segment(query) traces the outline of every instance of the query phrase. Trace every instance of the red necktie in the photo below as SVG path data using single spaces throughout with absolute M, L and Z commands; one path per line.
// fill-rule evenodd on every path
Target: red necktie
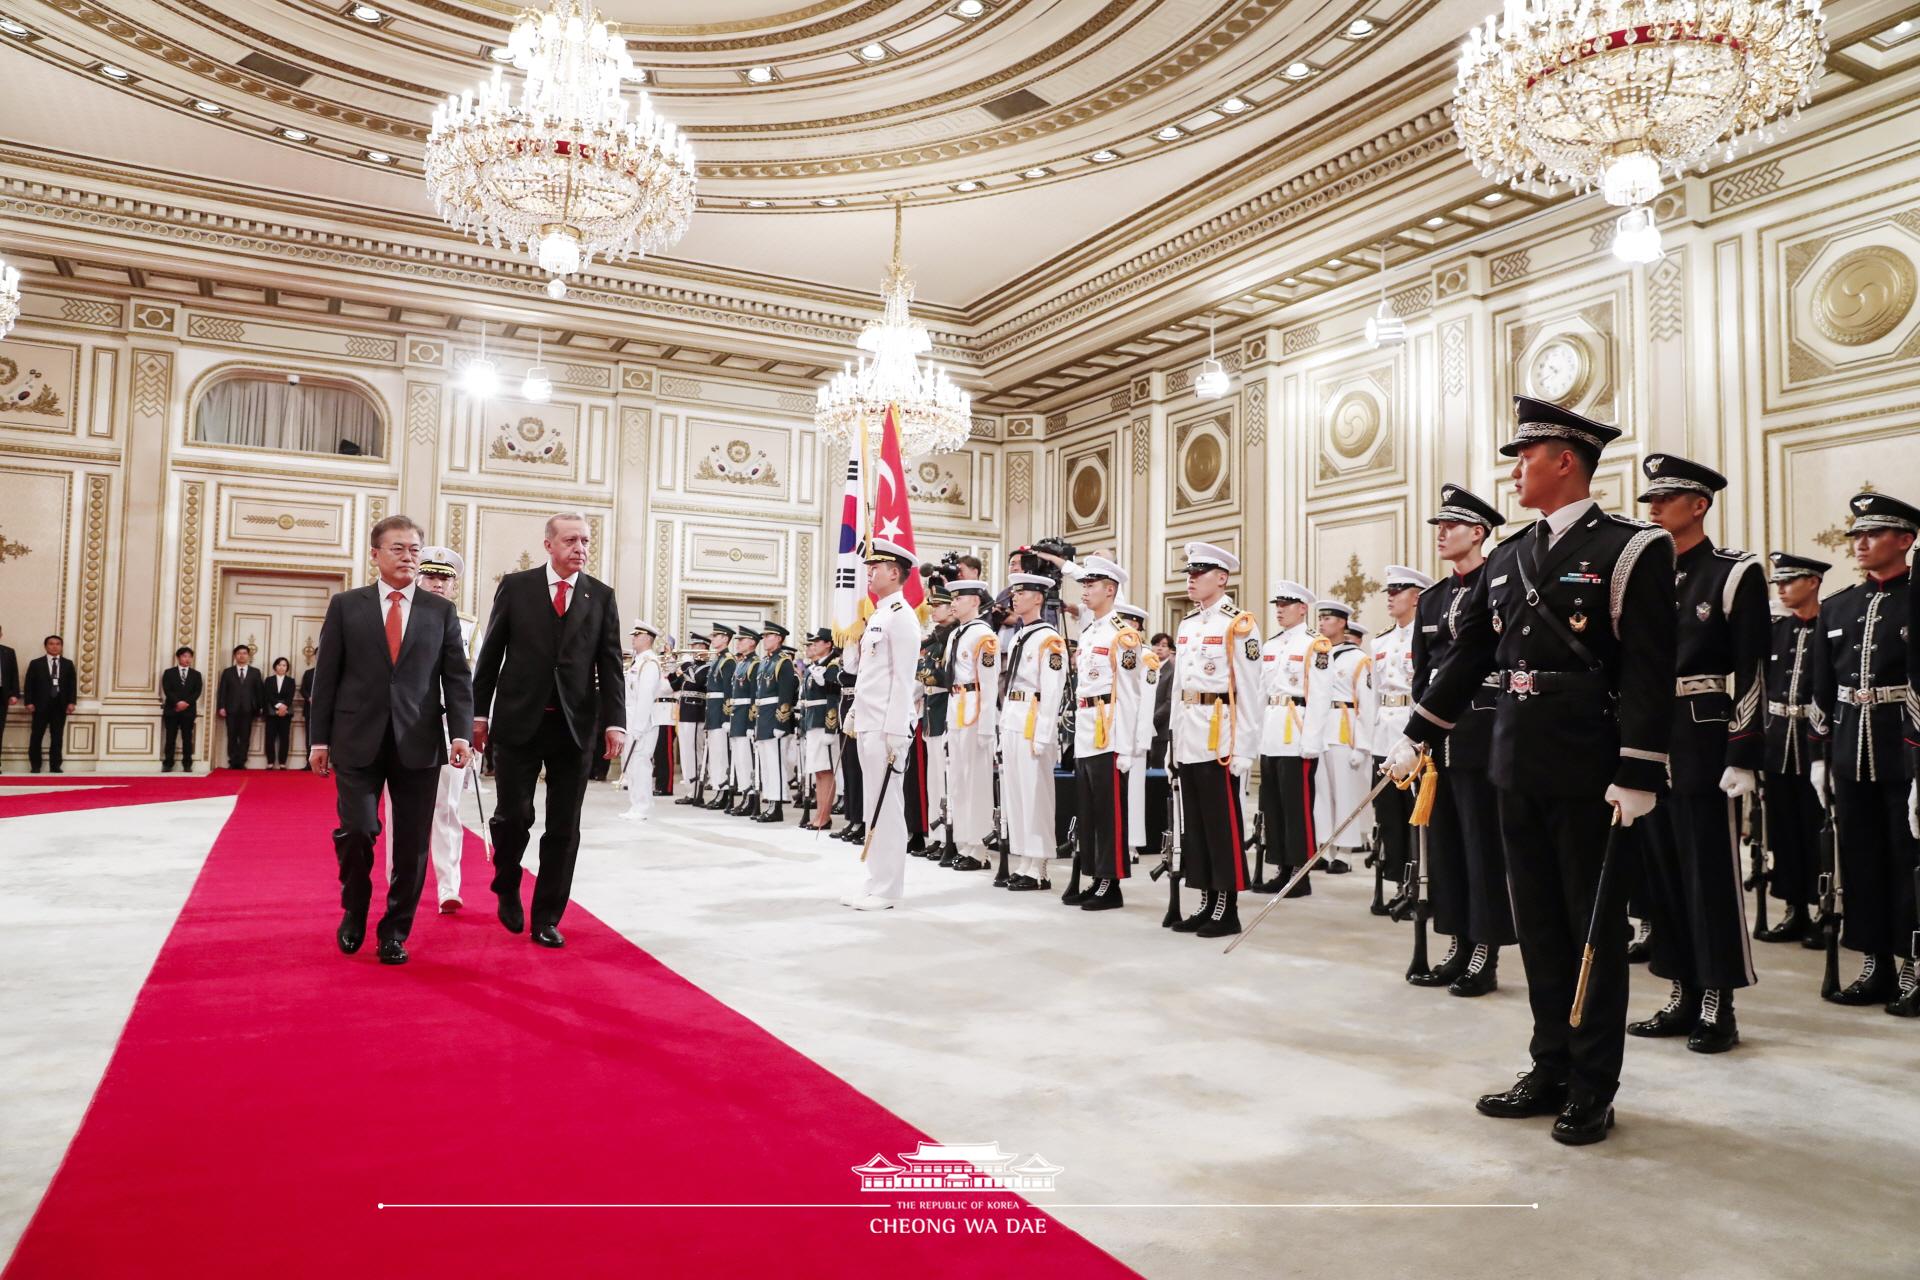
M 400 652 L 403 634 L 402 591 L 390 591 L 388 599 L 391 602 L 386 619 L 386 635 L 391 661 L 396 663 Z
M 567 608 L 567 601 L 568 583 L 564 580 L 557 580 L 554 585 L 554 609 L 557 615 L 564 616 Z

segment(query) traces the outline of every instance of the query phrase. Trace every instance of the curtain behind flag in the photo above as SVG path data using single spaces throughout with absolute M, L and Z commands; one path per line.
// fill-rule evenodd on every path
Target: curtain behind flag
M 890 405 L 885 416 L 879 458 L 877 462 L 873 503 L 872 536 L 892 541 L 915 558 L 915 568 L 909 571 L 902 588 L 905 601 L 925 620 L 927 613 L 924 581 L 917 571 L 918 558 L 905 482 L 900 440 L 894 407 Z
M 865 611 L 861 607 L 867 596 L 867 575 L 864 561 L 865 537 L 862 520 L 864 510 L 861 450 L 849 450 L 834 580 L 833 611 L 833 630 L 836 643 L 844 648 L 856 643 L 863 628 Z

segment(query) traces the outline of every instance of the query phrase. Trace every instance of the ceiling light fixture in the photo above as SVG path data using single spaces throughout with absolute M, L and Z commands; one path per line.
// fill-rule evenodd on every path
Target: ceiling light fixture
M 215 103 L 202 99 L 196 99 L 192 104 L 196 110 L 204 114 L 215 116 L 227 114 L 227 109 Z
M 774 78 L 774 73 L 771 66 L 761 65 L 749 68 L 745 74 L 748 81 L 757 84 L 765 84 L 771 82 Z
M 816 204 L 821 207 L 839 207 L 842 203 L 842 199 L 835 197 L 824 197 L 816 200 Z
M 1157 131 L 1154 136 L 1158 141 L 1174 141 L 1184 136 L 1184 131 L 1175 125 L 1168 125 Z
M 1891 30 L 1889 34 L 1896 37 L 1905 36 L 1912 28 L 1913 24 L 1911 20 L 1903 20 L 1894 26 Z
M 350 15 L 356 19 L 369 24 L 379 24 L 385 20 L 385 16 L 380 10 L 366 4 L 355 4 L 350 10 Z
M 467 363 L 462 374 L 462 384 L 467 393 L 476 398 L 484 401 L 497 393 L 499 386 L 498 366 L 486 356 L 486 325 L 483 320 L 478 355 Z
M 393 156 L 383 151 L 375 150 L 366 150 L 362 152 L 365 159 L 371 162 L 384 165 L 393 163 Z
M 1048 168 L 1037 166 L 1022 171 L 1020 176 L 1027 179 L 1035 179 L 1048 176 L 1051 172 Z
M 1434 216 L 1426 220 L 1425 225 L 1430 228 L 1436 228 L 1445 225 L 1446 219 L 1440 216 Z
M 10 17 L 0 15 L 0 31 L 14 37 L 23 37 L 31 34 L 30 28 Z
M 1208 319 L 1209 355 L 1202 362 L 1200 371 L 1195 378 L 1193 385 L 1197 396 L 1204 400 L 1220 399 L 1231 387 L 1231 378 L 1215 354 L 1215 317 L 1210 315 Z
M 1502 203 L 1506 198 L 1505 193 L 1493 192 L 1482 198 L 1482 203 L 1490 206 Z
M 0 258 L 0 338 L 11 331 L 20 314 L 20 271 Z
M 1619 215 L 1615 222 L 1615 232 L 1611 247 L 1614 256 L 1622 261 L 1633 264 L 1648 264 L 1659 261 L 1663 255 L 1662 237 L 1651 210 L 1644 206 L 1636 206 Z
M 306 142 L 311 140 L 311 134 L 297 128 L 283 127 L 277 131 L 285 139 L 295 142 Z
M 131 73 L 115 65 L 102 63 L 97 68 L 100 75 L 121 82 L 128 82 L 133 78 Z
M 979 17 L 984 12 L 985 7 L 981 0 L 960 0 L 953 12 L 962 18 L 971 19 Z
M 492 61 L 511 64 L 513 58 L 512 50 L 505 45 L 492 47 L 488 55 Z
M 553 386 L 549 373 L 543 362 L 543 348 L 544 330 L 537 333 L 536 361 L 526 372 L 521 385 L 521 398 L 532 403 L 546 403 L 551 400 Z
M 974 180 L 964 180 L 954 184 L 953 189 L 960 192 L 971 192 L 979 189 L 980 183 Z
M 1337 269 L 1346 265 L 1341 258 L 1335 257 L 1327 260 L 1326 267 Z
M 1294 286 L 1299 283 L 1297 278 L 1293 277 L 1287 277 L 1283 279 L 1281 283 L 1286 286 Z
M 862 357 L 857 369 L 847 365 L 817 392 L 815 427 L 851 449 L 860 449 L 881 432 L 889 409 L 895 414 L 903 454 L 910 457 L 952 452 L 965 444 L 971 433 L 971 399 L 939 365 L 919 359 L 933 349 L 926 327 L 909 315 L 914 290 L 902 258 L 903 200 L 896 198 L 893 258 L 883 285 L 884 309 L 881 318 L 865 325 L 856 345 L 872 358 Z
M 1282 73 L 1285 78 L 1295 81 L 1301 81 L 1314 74 L 1315 68 L 1303 61 L 1295 61 L 1287 66 Z
M 1117 152 L 1109 149 L 1102 149 L 1092 154 L 1089 158 L 1096 163 L 1107 163 L 1119 158 Z
M 504 80 L 504 67 L 495 66 L 490 80 L 436 108 L 425 154 L 425 179 L 441 215 L 451 226 L 492 244 L 528 248 L 548 278 L 547 293 L 556 300 L 565 296 L 566 278 L 595 256 L 621 259 L 670 247 L 685 234 L 695 207 L 695 163 L 691 146 L 671 122 L 656 114 L 644 90 L 631 102 L 622 89 L 635 70 L 624 41 L 585 0 L 553 0 L 544 12 L 525 11 L 514 24 L 508 44 L 525 79 L 516 92 Z
M 876 62 L 885 59 L 890 51 L 882 44 L 876 42 L 865 45 L 858 51 L 858 55 L 863 61 Z
M 1345 37 L 1352 40 L 1364 39 L 1375 33 L 1377 27 L 1369 20 L 1363 17 L 1354 19 L 1344 31 Z
M 1365 323 L 1365 335 L 1371 347 L 1376 349 L 1403 344 L 1407 338 L 1405 321 L 1398 316 L 1391 314 L 1387 297 L 1387 263 L 1386 244 L 1382 243 L 1380 251 L 1380 298 L 1375 312 Z
M 753 208 L 763 208 L 770 207 L 771 201 L 761 198 L 754 198 L 746 201 L 747 206 Z
M 1238 114 L 1248 109 L 1252 104 L 1238 95 L 1230 97 L 1221 103 L 1219 109 L 1224 113 L 1230 115 Z

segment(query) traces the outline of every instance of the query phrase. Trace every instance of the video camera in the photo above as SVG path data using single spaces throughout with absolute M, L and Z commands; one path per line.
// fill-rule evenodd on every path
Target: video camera
M 948 551 L 937 563 L 919 565 L 919 572 L 930 589 L 946 589 L 951 583 L 959 578 L 961 566 L 959 552 Z
M 1036 540 L 1033 544 L 1016 549 L 1022 572 L 1050 578 L 1054 584 L 1050 595 L 1057 594 L 1063 572 L 1061 566 L 1044 557 L 1051 556 L 1064 561 L 1071 561 L 1075 554 L 1075 546 L 1056 536 Z

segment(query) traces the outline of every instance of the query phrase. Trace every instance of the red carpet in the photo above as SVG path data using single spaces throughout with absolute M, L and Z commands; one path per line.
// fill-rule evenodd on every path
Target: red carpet
M 151 973 L 84 1122 L 4 1275 L 11 1280 L 250 1276 L 336 1280 L 368 1270 L 401 1277 L 588 1276 L 977 1276 L 1016 1267 L 1050 1277 L 1131 1275 L 1118 1261 L 1032 1207 L 954 1214 L 918 1212 L 859 1189 L 850 1166 L 912 1150 L 925 1135 L 670 971 L 575 905 L 563 923 L 570 945 L 553 954 L 505 932 L 491 916 L 482 846 L 470 836 L 464 873 L 474 911 L 418 918 L 405 968 L 379 967 L 370 944 L 351 959 L 336 952 L 330 785 L 302 774 L 250 774 L 130 783 L 121 803 L 178 787 L 240 788 L 239 799 Z M 380 1204 L 871 1205 L 859 1208 L 758 1207 L 393 1209 Z M 871 1219 L 955 1218 L 957 1235 L 875 1235 Z M 965 1218 L 987 1220 L 1000 1230 L 969 1234 Z

